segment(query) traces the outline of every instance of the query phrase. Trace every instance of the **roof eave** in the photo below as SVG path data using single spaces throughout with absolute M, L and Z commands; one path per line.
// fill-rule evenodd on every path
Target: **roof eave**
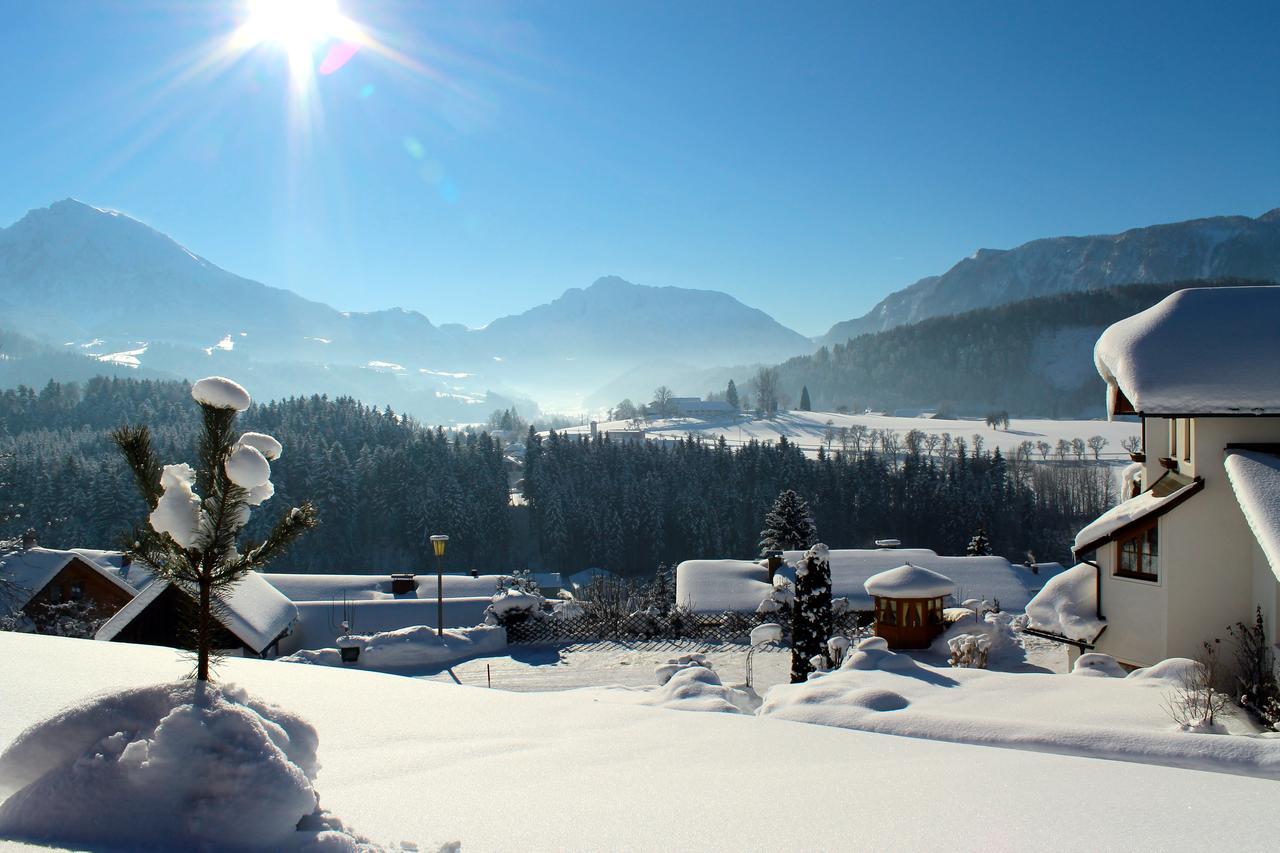
M 1171 511 L 1202 490 L 1204 486 L 1203 477 L 1197 476 L 1192 480 L 1191 484 L 1149 512 L 1094 540 L 1072 549 L 1073 557 L 1077 560 L 1081 560 L 1081 555 L 1095 550 L 1103 545 L 1121 538 L 1129 532 Z

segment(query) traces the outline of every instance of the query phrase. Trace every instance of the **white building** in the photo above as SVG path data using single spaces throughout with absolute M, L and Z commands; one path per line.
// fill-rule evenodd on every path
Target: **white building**
M 671 403 L 677 416 L 682 417 L 705 419 L 725 418 L 733 416 L 736 412 L 733 406 L 724 401 L 709 401 L 694 397 L 673 397 Z
M 1280 640 L 1280 428 L 1280 286 L 1182 290 L 1107 329 L 1095 346 L 1095 364 L 1108 386 L 1108 414 L 1137 414 L 1143 423 L 1138 492 L 1078 532 L 1073 551 L 1083 563 L 1029 604 L 1030 628 L 1074 643 L 1073 656 L 1091 648 L 1138 667 L 1170 657 L 1196 657 L 1204 642 L 1227 637 L 1227 627 L 1238 622 L 1252 623 L 1258 606 L 1273 641 Z

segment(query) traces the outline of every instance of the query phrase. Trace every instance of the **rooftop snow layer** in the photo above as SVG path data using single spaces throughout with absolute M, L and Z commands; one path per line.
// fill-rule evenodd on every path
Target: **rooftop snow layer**
M 868 595 L 892 598 L 932 598 L 949 596 L 955 592 L 956 585 L 951 579 L 939 573 L 909 563 L 876 574 L 864 581 L 864 587 Z
M 88 555 L 108 552 L 82 552 L 35 547 L 27 550 L 12 551 L 0 557 L 0 576 L 16 585 L 20 591 L 17 607 L 23 607 L 52 580 L 68 563 L 77 558 L 107 580 L 132 596 L 137 592 L 137 588 L 122 579 L 117 571 Z
M 1232 450 L 1227 453 L 1224 464 L 1228 478 L 1243 513 L 1274 573 L 1280 578 L 1280 455 L 1244 450 Z
M 1107 622 L 1097 616 L 1097 571 L 1093 566 L 1081 563 L 1053 578 L 1045 586 L 1027 605 L 1028 627 L 1069 639 L 1090 643 L 1097 638 Z
M 418 588 L 414 592 L 397 595 L 392 594 L 392 577 L 388 575 L 338 574 L 296 574 L 267 572 L 261 575 L 264 580 L 294 602 L 337 602 L 357 600 L 428 598 L 434 601 L 437 593 L 437 583 L 435 574 L 413 576 Z M 447 575 L 443 576 L 444 595 L 445 599 L 487 597 L 494 595 L 500 575 L 481 575 L 474 578 L 469 575 Z
M 909 563 L 930 569 L 954 580 L 957 595 L 998 600 L 1005 610 L 1020 611 L 1026 603 L 1060 567 L 1043 563 L 1038 574 L 998 556 L 974 557 L 940 556 L 928 549 L 836 549 L 829 552 L 833 593 L 837 597 L 847 597 L 855 610 L 870 610 L 873 604 L 865 589 L 865 582 L 875 574 Z M 762 563 L 736 560 L 691 560 L 679 564 L 676 574 L 677 602 L 698 612 L 753 611 L 774 588 L 767 581 L 767 572 Z M 794 579 L 794 566 L 804 555 L 804 551 L 788 551 L 783 554 L 787 564 L 778 571 Z
M 229 591 L 218 596 L 223 609 L 218 617 L 224 627 L 259 655 L 298 618 L 298 610 L 292 602 L 268 583 L 256 572 L 249 572 L 232 586 Z M 94 637 L 98 640 L 112 640 L 153 601 L 171 585 L 171 581 L 159 581 L 151 584 L 102 626 Z
M 1099 339 L 1094 350 L 1095 367 L 1110 387 L 1121 391 L 1137 412 L 1146 415 L 1236 414 L 1280 414 L 1280 337 L 1275 332 L 1280 313 L 1280 287 L 1228 287 L 1207 289 L 1195 288 L 1175 292 L 1151 307 L 1110 326 Z M 1108 401 L 1109 413 L 1114 415 L 1114 393 Z
M 1162 513 L 1190 495 L 1193 490 L 1200 488 L 1200 480 L 1176 480 L 1167 474 L 1150 489 L 1111 508 L 1079 531 L 1073 543 L 1073 549 L 1077 553 L 1103 543 L 1119 530 L 1132 523 L 1156 513 Z

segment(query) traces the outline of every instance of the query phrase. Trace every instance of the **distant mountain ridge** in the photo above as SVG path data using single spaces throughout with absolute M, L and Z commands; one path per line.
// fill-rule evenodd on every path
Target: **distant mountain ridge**
M 420 312 L 398 309 L 362 313 L 348 312 L 230 273 L 154 229 L 123 214 L 69 199 L 32 211 L 12 226 L 0 229 L 0 325 L 47 342 L 72 345 L 93 357 L 130 359 L 161 374 L 194 378 L 214 371 L 255 378 L 268 394 L 326 392 L 350 394 L 375 404 L 397 400 L 420 417 L 455 421 L 482 420 L 492 405 L 535 399 L 562 405 L 650 360 L 655 350 L 678 362 L 732 364 L 779 361 L 814 350 L 813 342 L 726 294 L 710 291 L 637 285 L 610 276 L 586 288 L 572 288 L 556 299 L 472 331 L 455 324 L 436 326 Z
M 861 334 L 881 331 L 921 320 L 1038 297 L 1138 283 L 1164 283 L 1182 280 L 1228 278 L 1280 281 L 1280 207 L 1259 216 L 1219 216 L 1131 229 L 1118 234 L 1077 237 L 1058 237 L 1035 240 L 1009 250 L 980 249 L 941 275 L 927 277 L 886 297 L 863 317 L 835 324 L 818 342 L 826 344 L 842 343 Z

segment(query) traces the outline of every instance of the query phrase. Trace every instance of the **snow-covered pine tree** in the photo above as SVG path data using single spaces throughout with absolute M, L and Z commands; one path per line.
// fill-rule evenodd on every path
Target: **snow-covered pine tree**
M 770 510 L 766 515 L 759 545 L 762 553 L 773 550 L 796 550 L 805 549 L 816 543 L 817 533 L 808 505 L 794 490 L 786 489 L 779 494 Z
M 966 549 L 967 556 L 990 556 L 992 552 L 990 541 L 987 535 L 984 524 L 980 523 L 978 527 L 977 531 L 971 539 Z
M 825 544 L 817 544 L 809 549 L 796 568 L 795 597 L 792 616 L 792 654 L 791 683 L 804 682 L 814 670 L 812 658 L 824 657 L 826 667 L 830 666 L 827 642 L 833 631 L 832 597 L 829 552 Z
M 799 410 L 804 411 L 812 411 L 811 398 L 806 384 L 802 389 L 799 406 Z
M 274 494 L 269 461 L 279 457 L 282 447 L 273 437 L 259 433 L 236 434 L 235 417 L 250 406 L 250 397 L 243 387 L 223 377 L 208 377 L 193 384 L 191 394 L 201 408 L 203 428 L 197 447 L 198 469 L 185 463 L 162 466 L 152 446 L 148 426 L 121 426 L 111 436 L 127 461 L 141 493 L 151 510 L 147 523 L 136 527 L 130 557 L 144 561 L 156 574 L 182 588 L 198 602 L 195 644 L 197 663 L 195 677 L 202 682 L 209 681 L 218 606 L 217 594 L 285 552 L 294 539 L 317 524 L 316 510 L 308 501 L 282 514 L 264 541 L 252 545 L 242 554 L 238 549 L 238 537 L 252 510 Z
M 646 604 L 647 608 L 654 610 L 657 614 L 665 616 L 671 612 L 676 606 L 675 586 L 672 568 L 666 564 L 659 564 L 653 580 L 649 586 Z

